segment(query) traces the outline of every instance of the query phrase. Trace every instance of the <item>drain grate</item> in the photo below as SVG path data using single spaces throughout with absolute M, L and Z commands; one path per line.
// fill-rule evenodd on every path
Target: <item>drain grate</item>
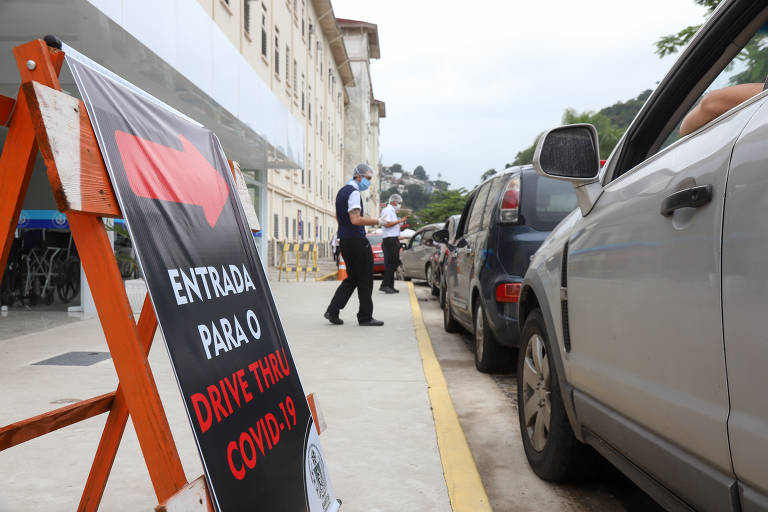
M 99 362 L 110 358 L 109 352 L 88 352 L 77 351 L 73 352 L 69 352 L 38 362 L 32 364 L 35 365 L 48 365 L 71 366 L 89 366 Z

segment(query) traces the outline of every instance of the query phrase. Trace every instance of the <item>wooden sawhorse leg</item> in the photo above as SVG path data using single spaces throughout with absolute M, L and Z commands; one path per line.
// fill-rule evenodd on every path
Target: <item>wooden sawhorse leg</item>
M 187 484 L 187 482 L 147 359 L 144 340 L 152 338 L 141 336 L 136 324 L 125 292 L 123 283 L 106 230 L 100 218 L 86 214 L 69 212 L 67 218 L 88 280 L 118 377 L 126 408 L 132 419 L 145 461 L 159 502 L 164 502 Z M 102 463 L 99 467 L 94 466 L 94 481 L 105 477 L 103 462 L 107 458 L 109 446 L 117 442 L 111 429 L 104 444 Z M 139 322 L 148 331 L 154 331 L 156 319 Z M 118 424 L 119 413 L 111 414 L 112 425 Z M 122 408 L 116 396 L 112 411 Z
M 85 487 L 78 508 L 78 512 L 88 512 L 97 510 L 101 501 L 106 484 L 126 426 L 129 413 L 122 385 L 118 385 L 115 395 Z M 148 293 L 145 298 L 137 328 L 140 341 L 145 352 L 148 356 L 158 324 L 156 316 Z

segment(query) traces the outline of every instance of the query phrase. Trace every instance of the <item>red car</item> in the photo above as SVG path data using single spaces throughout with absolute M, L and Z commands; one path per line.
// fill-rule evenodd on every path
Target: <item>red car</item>
M 382 236 L 377 234 L 369 234 L 367 237 L 370 243 L 373 254 L 373 274 L 384 274 L 385 268 L 384 257 L 382 247 Z

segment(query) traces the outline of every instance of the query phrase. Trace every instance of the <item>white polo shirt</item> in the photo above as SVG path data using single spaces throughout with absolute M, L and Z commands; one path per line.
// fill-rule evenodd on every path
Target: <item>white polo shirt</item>
M 395 208 L 389 203 L 382 211 L 380 219 L 382 224 L 398 220 Z M 401 229 L 400 228 L 400 223 L 390 227 L 382 227 L 382 234 L 384 238 L 391 237 L 399 237 Z
M 361 196 L 359 190 L 359 183 L 353 179 L 346 184 L 352 185 L 356 190 L 351 192 L 348 198 L 348 213 L 355 209 L 358 209 L 362 211 L 361 200 Z

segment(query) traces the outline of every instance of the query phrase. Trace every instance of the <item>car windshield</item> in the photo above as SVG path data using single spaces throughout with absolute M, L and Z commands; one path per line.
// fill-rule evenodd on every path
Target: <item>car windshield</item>
M 383 237 L 380 235 L 368 235 L 367 237 L 371 245 L 374 245 L 382 243 Z

